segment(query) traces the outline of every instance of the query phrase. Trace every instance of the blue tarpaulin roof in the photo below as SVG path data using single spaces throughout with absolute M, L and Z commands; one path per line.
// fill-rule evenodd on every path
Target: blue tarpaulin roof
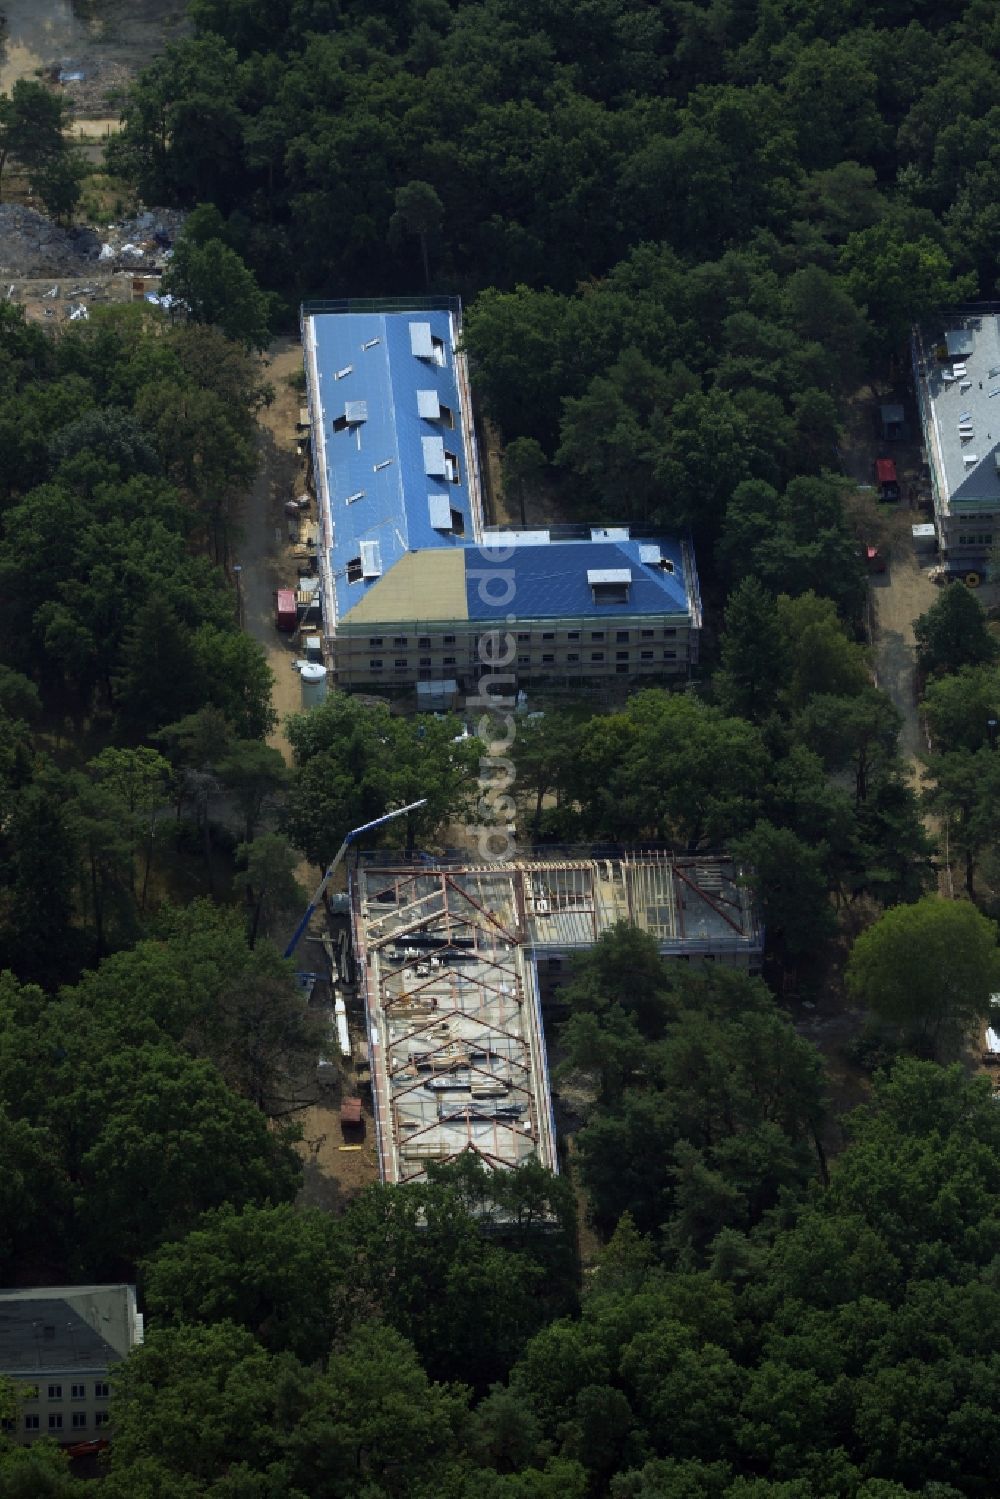
M 641 554 L 651 555 L 649 544 L 636 541 L 593 542 L 573 541 L 521 545 L 495 553 L 473 548 L 465 556 L 469 619 L 504 621 L 510 613 L 521 619 L 687 613 L 690 606 L 685 580 L 681 543 L 673 538 L 661 538 L 655 547 L 673 568 L 672 572 L 643 560 Z M 587 574 L 597 571 L 619 575 L 629 571 L 628 598 L 598 603 Z
M 470 620 L 538 619 L 687 614 L 696 603 L 697 579 L 686 577 L 680 539 L 631 540 L 627 526 L 580 527 L 573 538 L 548 531 L 498 533 L 499 555 L 479 545 L 481 516 L 473 514 L 453 342 L 457 332 L 449 311 L 310 311 L 318 381 L 312 393 L 313 451 L 319 465 L 325 452 L 325 473 L 317 475 L 321 504 L 329 503 L 331 545 L 327 558 L 340 621 L 409 553 L 461 549 Z
M 461 536 L 432 526 L 428 500 L 434 493 L 461 515 L 466 538 L 473 534 L 466 455 L 458 422 L 460 409 L 453 354 L 451 317 L 446 311 L 425 312 L 313 314 L 320 402 L 327 463 L 326 481 L 333 526 L 333 546 L 329 557 L 341 619 L 364 595 L 372 580 L 347 581 L 347 563 L 361 556 L 362 542 L 377 541 L 383 572 L 387 572 L 407 550 L 463 546 Z M 434 448 L 457 461 L 446 465 L 458 482 L 437 471 L 428 475 L 423 440 L 437 438 Z M 455 427 L 420 415 L 431 408 L 428 391 L 451 413 Z

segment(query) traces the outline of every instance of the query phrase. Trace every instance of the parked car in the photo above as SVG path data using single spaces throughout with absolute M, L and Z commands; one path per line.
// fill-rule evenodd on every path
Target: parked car
M 865 553 L 865 559 L 868 572 L 874 574 L 886 574 L 888 565 L 888 561 L 885 551 L 881 547 L 874 545 L 866 545 L 864 549 Z

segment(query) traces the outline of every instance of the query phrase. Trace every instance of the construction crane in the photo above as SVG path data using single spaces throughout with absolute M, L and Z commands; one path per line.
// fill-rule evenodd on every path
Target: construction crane
M 353 829 L 349 831 L 324 875 L 294 932 L 284 952 L 285 959 L 292 957 L 301 938 L 335 872 L 342 862 L 351 844 L 361 835 L 426 805 L 428 799 L 424 798 L 391 811 L 381 817 Z

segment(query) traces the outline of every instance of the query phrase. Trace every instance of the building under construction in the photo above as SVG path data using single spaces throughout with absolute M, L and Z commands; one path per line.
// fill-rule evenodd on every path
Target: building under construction
M 654 935 L 665 957 L 717 961 L 749 969 L 759 965 L 764 935 L 732 861 L 655 853 L 609 858 L 570 855 L 477 865 L 446 861 L 412 863 L 383 854 L 364 857 L 352 875 L 351 898 L 356 960 L 366 1010 L 380 1175 L 387 1182 L 422 1179 L 429 1161 L 447 1161 L 471 1150 L 490 1168 L 510 1168 L 533 1156 L 554 1171 L 558 1169 L 539 989 L 557 977 L 563 961 L 621 921 Z

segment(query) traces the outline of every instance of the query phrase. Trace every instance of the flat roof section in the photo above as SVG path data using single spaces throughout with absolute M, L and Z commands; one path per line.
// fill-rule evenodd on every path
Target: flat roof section
M 391 570 L 373 584 L 340 622 L 343 633 L 348 633 L 348 627 L 364 627 L 365 631 L 398 623 L 424 623 L 444 621 L 463 621 L 468 618 L 465 568 L 462 553 L 455 551 L 435 551 L 427 550 L 405 554 Z
M 1000 317 L 984 312 L 947 315 L 917 331 L 914 342 L 917 382 L 928 452 L 941 502 L 954 512 L 1000 506 Z

